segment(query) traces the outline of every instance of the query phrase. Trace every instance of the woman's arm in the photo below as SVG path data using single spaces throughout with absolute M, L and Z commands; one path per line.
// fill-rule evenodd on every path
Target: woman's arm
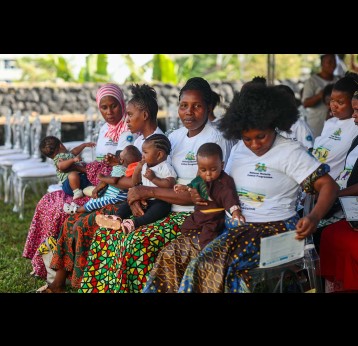
M 307 98 L 303 101 L 303 105 L 305 108 L 309 107 L 313 107 L 322 101 L 323 95 L 323 91 L 322 89 L 319 93 Z
M 336 182 L 333 180 L 329 174 L 325 174 L 316 180 L 313 185 L 315 190 L 319 192 L 317 201 L 313 209 L 308 215 L 304 217 L 299 220 L 296 226 L 296 239 L 302 240 L 315 231 L 319 222 L 326 214 L 332 206 L 337 196 L 339 188 Z
M 142 181 L 142 173 L 141 175 L 142 168 L 145 162 L 142 159 L 137 165 L 134 170 L 132 177 L 133 186 L 135 186 L 141 183 Z
M 183 192 L 178 194 L 171 188 L 165 188 L 142 186 L 135 186 L 129 190 L 128 195 L 128 203 L 131 204 L 136 201 L 145 200 L 151 198 L 156 198 L 172 204 L 187 205 L 193 205 L 190 194 L 188 191 Z
M 354 184 L 346 188 L 339 191 L 338 193 L 338 197 L 349 196 L 358 196 L 358 184 Z
M 124 176 L 120 177 L 117 183 L 112 185 L 120 189 L 125 190 L 131 188 L 133 185 L 132 181 L 132 177 L 129 177 Z
M 115 186 L 118 182 L 120 178 L 121 177 L 115 177 L 104 175 L 100 173 L 97 176 L 100 181 L 106 184 L 112 185 Z

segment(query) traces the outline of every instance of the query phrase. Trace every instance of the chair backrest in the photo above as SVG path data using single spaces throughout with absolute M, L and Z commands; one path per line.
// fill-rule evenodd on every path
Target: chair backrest
M 39 148 L 40 140 L 41 140 L 42 126 L 40 118 L 38 114 L 37 114 L 35 119 L 32 124 L 31 133 L 31 140 L 32 158 L 36 159 L 41 157 L 41 153 Z
M 11 126 L 12 130 L 14 144 L 13 149 L 20 149 L 22 148 L 21 137 L 22 120 L 22 116 L 20 111 L 16 111 L 13 117 L 12 128 Z
M 26 112 L 25 114 L 22 118 L 21 126 L 20 130 L 21 138 L 23 149 L 23 153 L 29 155 L 30 155 L 30 135 L 31 125 L 28 112 L 27 114 Z
M 60 139 L 61 141 L 61 120 L 59 117 L 57 120 L 55 116 L 53 116 L 50 121 L 47 128 L 46 135 L 47 136 L 54 136 Z
M 91 106 L 91 107 L 88 108 L 85 113 L 84 126 L 84 134 L 85 142 L 89 142 L 93 141 L 93 137 L 92 139 L 93 133 L 93 124 L 96 116 L 96 112 L 95 108 Z
M 5 115 L 5 124 L 4 128 L 5 132 L 5 140 L 4 147 L 7 149 L 11 149 L 12 147 L 12 143 L 11 136 L 12 138 L 11 131 L 11 114 L 12 114 L 10 110 L 8 110 Z

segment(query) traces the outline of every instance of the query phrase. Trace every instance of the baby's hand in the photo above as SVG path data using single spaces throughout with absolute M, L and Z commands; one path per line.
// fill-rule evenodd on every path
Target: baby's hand
M 116 156 L 110 153 L 106 154 L 108 155 L 105 155 L 104 159 L 104 163 L 109 164 L 107 165 L 113 166 L 118 165 L 119 161 L 116 157 Z
M 145 171 L 144 177 L 151 181 L 155 178 L 156 178 L 156 176 L 154 172 L 149 168 L 147 168 L 146 173 Z
M 188 186 L 180 184 L 175 184 L 173 188 L 176 193 L 185 192 L 183 191 L 188 191 Z
M 238 219 L 240 223 L 240 225 L 244 224 L 246 221 L 245 217 L 241 214 L 241 212 L 242 211 L 236 210 L 232 212 L 232 218 L 234 219 Z
M 80 155 L 78 155 L 74 158 L 74 162 L 80 162 L 82 160 Z

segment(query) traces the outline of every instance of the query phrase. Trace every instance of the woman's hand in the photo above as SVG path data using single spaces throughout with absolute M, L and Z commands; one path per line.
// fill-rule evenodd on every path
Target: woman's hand
M 133 216 L 138 217 L 145 215 L 141 205 L 140 201 L 136 201 L 131 204 L 130 205 L 130 206 Z
M 193 203 L 195 204 L 193 205 L 204 205 L 204 206 L 208 205 L 207 201 L 200 196 L 198 192 L 195 188 L 189 188 L 187 191 L 189 192 Z
M 87 142 L 86 144 L 85 142 L 85 147 L 95 147 L 96 145 L 96 143 L 94 142 Z
M 173 188 L 176 193 L 184 192 L 188 191 L 189 187 L 187 185 L 179 184 L 175 184 Z
M 296 235 L 295 239 L 302 240 L 304 239 L 315 231 L 319 222 L 317 219 L 309 215 L 307 215 L 299 220 L 297 223 L 296 228 Z
M 127 200 L 130 205 L 136 201 L 141 201 L 139 200 L 143 199 L 143 194 L 145 190 L 145 187 L 141 185 L 130 188 L 128 191 Z

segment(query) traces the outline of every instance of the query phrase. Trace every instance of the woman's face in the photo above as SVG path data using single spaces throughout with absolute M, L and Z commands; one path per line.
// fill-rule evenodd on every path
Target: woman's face
M 103 117 L 108 124 L 113 125 L 117 125 L 118 123 L 122 118 L 122 110 L 119 102 L 115 97 L 111 96 L 104 96 L 100 101 L 99 105 L 99 109 Z
M 127 118 L 126 120 L 128 128 L 132 133 L 141 132 L 144 126 L 145 122 L 148 118 L 147 112 L 139 107 L 135 104 L 129 102 L 126 109 L 127 114 Z
M 200 133 L 205 126 L 208 118 L 208 108 L 204 100 L 201 92 L 197 90 L 187 90 L 183 92 L 180 100 L 178 113 L 183 124 L 189 131 L 188 136 L 192 137 Z
M 274 141 L 276 137 L 276 132 L 272 129 L 262 130 L 254 129 L 242 132 L 242 139 L 247 148 L 251 150 L 251 151 L 258 156 L 261 156 L 268 152 L 272 146 Z
M 351 98 L 349 94 L 348 93 L 336 90 L 333 90 L 331 94 L 330 104 L 330 108 L 333 115 L 334 116 L 339 119 L 342 120 L 351 118 L 353 112 Z
M 355 125 L 358 125 L 358 99 L 352 99 L 351 104 L 352 102 L 353 113 L 352 117 L 354 118 Z

